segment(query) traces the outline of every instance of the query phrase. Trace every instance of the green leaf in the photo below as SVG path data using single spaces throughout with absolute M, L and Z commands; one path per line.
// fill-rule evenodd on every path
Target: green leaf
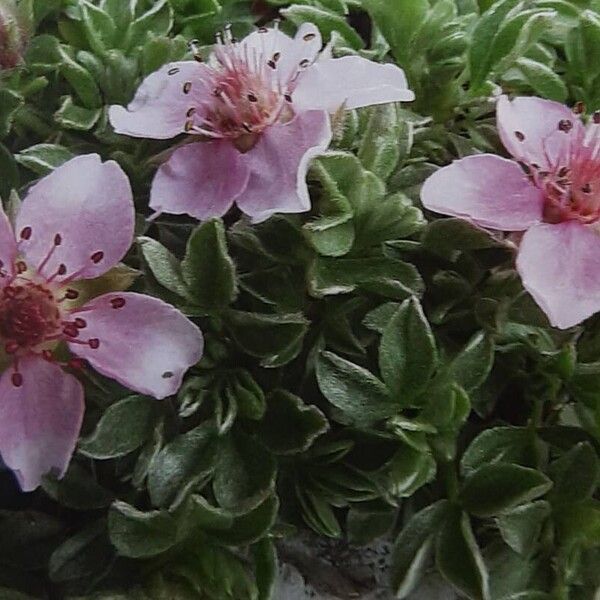
M 469 55 L 469 64 L 471 79 L 471 84 L 473 91 L 477 91 L 485 81 L 498 58 L 493 52 L 495 39 L 508 14 L 517 7 L 523 4 L 520 0 L 499 0 L 479 19 L 473 31 Z
M 368 313 L 363 320 L 363 324 L 368 328 L 380 334 L 383 334 L 388 325 L 397 313 L 401 305 L 395 302 L 388 302 L 381 305 Z
M 92 458 L 104 460 L 124 456 L 140 447 L 148 438 L 153 430 L 157 414 L 157 405 L 155 399 L 138 395 L 128 397 L 112 405 L 105 411 L 92 434 L 79 442 L 79 451 L 83 454 Z
M 321 391 L 325 397 L 355 423 L 365 425 L 394 415 L 399 412 L 400 408 L 399 404 L 391 400 L 386 386 L 367 370 L 330 352 L 322 352 L 316 363 L 316 371 L 318 383 Z
M 219 505 L 235 514 L 241 515 L 249 512 L 262 503 L 274 490 L 276 471 L 276 463 L 272 455 L 257 441 L 242 433 L 233 433 L 221 439 L 217 453 L 217 459 L 215 474 L 213 482 L 213 490 Z
M 8 200 L 13 190 L 18 187 L 19 175 L 16 162 L 17 157 L 12 154 L 4 145 L 0 143 L 0 172 L 2 173 L 2 177 L 0 180 L 0 199 Z
M 527 555 L 536 547 L 543 523 L 550 514 L 551 510 L 548 502 L 543 500 L 519 506 L 497 517 L 497 524 L 504 541 L 516 552 L 522 555 Z
M 516 61 L 516 65 L 523 74 L 527 82 L 540 96 L 560 102 L 565 102 L 568 95 L 568 90 L 566 85 L 560 76 L 556 74 L 554 70 L 545 64 L 529 59 L 525 57 L 521 57 Z
M 138 240 L 143 255 L 153 275 L 162 286 L 184 298 L 191 300 L 189 296 L 188 289 L 181 272 L 181 265 L 175 256 L 159 242 L 149 237 L 140 237 Z
M 434 479 L 436 472 L 436 462 L 428 451 L 418 450 L 410 446 L 406 445 L 399 449 L 392 458 L 381 470 L 384 476 L 383 484 L 388 493 L 395 497 L 410 497 L 420 488 Z
M 308 323 L 302 314 L 267 314 L 236 311 L 228 311 L 226 315 L 226 323 L 234 339 L 247 354 L 261 359 L 261 365 L 270 368 L 278 367 L 288 363 L 296 357 L 302 348 L 303 340 L 308 328 Z
M 90 47 L 95 53 L 101 56 L 105 53 L 107 49 L 113 46 L 116 30 L 116 26 L 111 16 L 101 8 L 85 0 L 81 0 L 79 4 L 81 11 L 83 27 Z
M 60 479 L 48 476 L 43 481 L 43 490 L 60 505 L 77 510 L 93 510 L 108 507 L 114 499 L 113 494 L 98 483 L 95 477 L 76 462 L 72 461 L 66 474 Z
M 0 89 L 0 139 L 6 137 L 10 131 L 16 110 L 22 105 L 23 99 L 19 93 L 4 87 Z
M 373 108 L 358 151 L 358 156 L 364 167 L 386 181 L 397 166 L 401 156 L 399 140 L 401 137 L 404 123 L 399 118 L 396 104 L 391 103 Z
M 497 427 L 485 430 L 473 440 L 461 459 L 461 471 L 464 476 L 468 476 L 481 467 L 487 464 L 500 462 L 515 463 L 527 466 L 531 464 L 532 457 L 535 453 L 531 432 L 525 428 L 511 427 Z
M 379 349 L 379 360 L 380 368 L 384 381 L 394 397 L 398 397 L 404 405 L 408 399 L 417 396 L 427 385 L 437 366 L 437 352 L 432 331 L 419 303 L 415 297 L 405 301 L 386 327 L 383 333 Z
M 173 25 L 173 19 L 174 15 L 173 10 L 168 0 L 157 0 L 147 12 L 136 18 L 130 27 L 127 36 L 126 46 L 130 49 L 143 43 L 147 36 L 150 32 L 155 35 L 167 35 L 170 31 Z
M 71 96 L 67 96 L 54 116 L 58 124 L 67 129 L 71 129 L 81 131 L 89 131 L 98 121 L 102 112 L 101 108 L 95 109 L 83 108 L 75 105 Z
M 251 544 L 259 540 L 265 536 L 274 524 L 278 514 L 279 502 L 277 496 L 272 495 L 267 498 L 259 505 L 251 511 L 234 519 L 232 527 L 224 531 L 219 532 L 216 536 L 221 544 L 233 546 L 243 546 Z
M 578 80 L 583 84 L 593 81 L 594 77 L 600 72 L 600 18 L 598 14 L 591 10 L 586 10 L 581 14 L 580 21 L 577 27 L 571 29 L 568 34 L 565 45 L 565 50 L 568 58 L 569 68 L 578 76 Z
M 65 582 L 95 576 L 107 569 L 114 558 L 114 551 L 109 542 L 106 530 L 106 524 L 104 520 L 98 520 L 90 524 L 73 536 L 67 539 L 55 549 L 50 558 L 48 568 L 51 580 L 55 582 Z
M 435 220 L 428 224 L 422 235 L 422 244 L 428 249 L 443 257 L 457 250 L 474 250 L 497 247 L 499 246 L 499 242 L 493 238 L 490 233 L 460 218 L 446 218 Z
M 273 541 L 267 538 L 264 538 L 252 546 L 251 550 L 254 566 L 256 580 L 258 591 L 258 596 L 257 600 L 275 600 L 273 595 L 276 587 L 278 570 L 277 552 Z
M 570 504 L 587 499 L 596 491 L 600 477 L 600 462 L 594 448 L 588 443 L 579 443 L 550 465 L 548 472 L 554 484 L 551 496 L 552 502 L 558 504 Z
M 600 503 L 596 500 L 588 500 L 583 502 L 577 503 L 570 505 L 565 505 L 554 511 L 554 518 L 556 525 L 559 540 L 562 546 L 567 547 L 577 544 L 579 544 L 592 548 L 597 548 L 600 537 Z
M 448 501 L 440 500 L 413 515 L 402 529 L 394 544 L 391 562 L 391 584 L 396 598 L 408 598 L 419 582 L 429 562 L 430 554 L 434 540 L 448 510 Z
M 15 155 L 15 159 L 18 163 L 39 175 L 46 175 L 55 169 L 74 157 L 74 154 L 68 149 L 62 146 L 54 144 L 38 144 L 28 148 Z
M 223 223 L 218 219 L 212 219 L 203 223 L 196 228 L 188 241 L 186 255 L 181 264 L 181 271 L 195 304 L 206 310 L 222 310 L 232 303 L 237 294 L 237 288 L 235 266 L 228 252 Z
M 487 517 L 501 514 L 545 494 L 552 486 L 551 480 L 539 471 L 517 465 L 505 463 L 485 464 L 468 477 L 464 483 L 461 493 L 462 503 L 466 510 L 479 517 Z
M 336 195 L 328 199 L 326 203 L 321 204 L 322 215 L 317 219 L 306 224 L 304 229 L 309 240 L 320 255 L 327 256 L 341 256 L 349 252 L 352 247 L 355 238 L 354 225 L 352 221 L 352 209 L 346 197 Z
M 108 516 L 108 525 L 110 540 L 121 556 L 132 558 L 144 558 L 163 553 L 174 545 L 177 540 L 177 529 L 175 519 L 167 511 L 160 511 L 142 512 L 122 501 L 116 501 L 110 508 Z
M 211 473 L 214 465 L 216 446 L 214 428 L 209 424 L 204 424 L 178 436 L 161 450 L 151 463 L 148 475 L 148 489 L 153 505 L 161 507 L 170 505 L 179 494 L 183 493 L 201 479 Z
M 490 600 L 487 570 L 474 536 L 468 516 L 457 508 L 453 508 L 446 518 L 437 537 L 436 548 L 436 563 L 439 570 L 446 580 L 460 593 L 472 600 Z
M 306 6 L 295 4 L 288 8 L 280 10 L 282 15 L 299 27 L 306 22 L 316 24 L 326 41 L 330 38 L 332 33 L 335 32 L 341 35 L 351 48 L 358 50 L 364 47 L 364 42 L 360 36 L 347 22 L 343 17 L 322 9 L 311 6 Z
M 328 421 L 321 411 L 315 406 L 306 405 L 300 398 L 284 390 L 274 390 L 267 398 L 267 410 L 263 420 L 259 423 L 259 435 L 262 442 L 274 453 L 284 455 L 295 454 L 306 451 L 312 444 L 314 440 L 329 429 Z
M 422 294 L 424 285 L 420 275 L 414 266 L 399 260 L 385 257 L 375 258 L 347 259 L 341 259 L 318 257 L 314 262 L 309 273 L 309 282 L 312 294 L 318 297 L 350 293 L 358 289 L 370 292 L 394 299 L 404 299 L 412 295 L 418 296 Z
M 486 380 L 492 368 L 494 360 L 495 348 L 494 341 L 482 331 L 473 337 L 462 351 L 455 357 L 450 366 L 452 374 L 459 385 L 468 392 L 475 390 Z
M 386 503 L 379 501 L 374 501 L 367 503 L 361 503 L 352 505 L 347 515 L 347 532 L 348 540 L 351 544 L 358 545 L 364 545 L 372 542 L 378 538 L 384 536 L 393 526 L 396 516 L 396 508 Z
M 428 0 L 364 0 L 363 5 L 371 15 L 392 49 L 393 54 L 401 65 L 407 67 L 406 63 L 411 53 L 411 41 L 421 25 L 425 20 L 430 8 Z

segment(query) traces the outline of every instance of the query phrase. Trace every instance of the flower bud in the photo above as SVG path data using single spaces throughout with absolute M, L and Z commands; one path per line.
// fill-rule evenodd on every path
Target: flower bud
M 23 11 L 17 4 L 15 0 L 0 0 L 0 71 L 13 68 L 22 62 L 23 54 L 27 40 L 29 27 Z

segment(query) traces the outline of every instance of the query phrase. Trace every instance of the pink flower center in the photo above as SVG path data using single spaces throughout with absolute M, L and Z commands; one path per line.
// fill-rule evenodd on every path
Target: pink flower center
M 210 68 L 210 81 L 206 82 L 212 90 L 212 100 L 203 102 L 200 106 L 191 106 L 187 114 L 186 132 L 199 134 L 211 138 L 231 140 L 240 152 L 246 152 L 254 146 L 265 129 L 277 122 L 287 122 L 293 118 L 292 99 L 293 86 L 299 72 L 311 65 L 309 60 L 303 61 L 291 72 L 282 77 L 278 71 L 281 53 L 277 51 L 271 53 L 236 42 L 227 29 L 224 36 L 218 36 L 214 54 L 215 62 Z M 184 83 L 183 92 L 189 95 L 195 82 Z M 258 32 L 266 34 L 268 30 L 262 29 Z
M 591 124 L 579 134 L 572 136 L 560 156 L 555 159 L 550 169 L 544 170 L 535 164 L 527 165 L 532 180 L 536 186 L 543 190 L 545 195 L 544 221 L 554 223 L 575 220 L 588 224 L 600 221 L 600 113 L 595 113 Z M 557 126 L 559 132 L 570 134 L 574 126 L 572 121 L 566 119 L 560 121 Z M 522 133 L 515 132 L 517 139 L 521 140 Z
M 25 355 L 35 354 L 51 362 L 58 362 L 51 353 L 61 341 L 88 346 L 93 349 L 100 348 L 99 338 L 85 336 L 84 331 L 87 327 L 87 321 L 81 316 L 86 310 L 85 306 L 79 308 L 78 301 L 80 293 L 71 283 L 80 277 L 81 269 L 68 273 L 68 267 L 62 263 L 53 269 L 48 269 L 50 260 L 63 241 L 62 236 L 58 233 L 54 236 L 50 249 L 36 268 L 30 268 L 21 258 L 7 266 L 0 260 L 0 360 L 2 353 L 12 358 L 12 382 L 15 387 L 23 386 L 23 375 L 19 370 L 19 358 Z M 20 231 L 17 249 L 32 239 L 34 232 L 32 227 L 27 226 Z M 119 309 L 127 303 L 123 297 L 115 297 L 110 300 L 112 308 Z M 88 259 L 96 265 L 104 259 L 104 251 L 96 251 Z M 83 362 L 79 359 L 72 359 L 65 364 L 73 368 L 81 368 Z M 60 282 L 55 280 L 62 276 Z
M 61 317 L 57 302 L 52 291 L 43 285 L 28 281 L 18 284 L 16 282 L 3 288 L 0 298 L 0 336 L 4 340 L 6 352 L 12 355 L 21 349 L 32 349 L 42 344 L 48 339 L 56 335 L 60 327 Z

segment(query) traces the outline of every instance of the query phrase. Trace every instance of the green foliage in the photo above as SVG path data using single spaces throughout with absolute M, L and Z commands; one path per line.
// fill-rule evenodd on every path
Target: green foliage
M 119 385 L 86 368 L 86 416 L 76 453 L 64 478 L 49 474 L 34 495 L 20 495 L 8 471 L 0 471 L 0 597 L 10 600 L 57 598 L 84 600 L 275 600 L 280 539 L 306 527 L 341 544 L 367 544 L 384 536 L 394 542 L 390 585 L 398 598 L 409 598 L 432 567 L 462 596 L 475 600 L 591 600 L 599 585 L 600 320 L 592 317 L 583 327 L 564 332 L 553 329 L 525 291 L 514 268 L 514 240 L 456 218 L 436 219 L 420 205 L 420 186 L 440 166 L 470 154 L 502 152 L 493 114 L 497 94 L 535 95 L 570 104 L 585 102 L 589 114 L 600 107 L 600 3 L 596 0 L 275 0 L 20 0 L 30 25 L 22 66 L 0 74 L 0 197 L 11 220 L 29 185 L 76 155 L 94 151 L 119 163 L 130 177 L 135 196 L 137 243 L 115 270 L 91 283 L 94 296 L 111 287 L 147 293 L 169 302 L 201 326 L 205 339 L 204 358 L 186 374 L 180 393 L 163 401 L 131 395 Z M 257 225 L 235 212 L 200 223 L 182 216 L 150 215 L 147 198 L 152 177 L 174 144 L 115 135 L 107 119 L 108 106 L 129 103 L 143 78 L 169 62 L 190 58 L 187 42 L 193 38 L 205 58 L 217 32 L 229 23 L 238 39 L 277 16 L 284 17 L 280 28 L 290 35 L 306 20 L 317 24 L 334 57 L 355 55 L 403 66 L 416 102 L 376 106 L 334 114 L 332 147 L 311 162 L 307 177 L 312 207 L 306 214 L 276 215 Z

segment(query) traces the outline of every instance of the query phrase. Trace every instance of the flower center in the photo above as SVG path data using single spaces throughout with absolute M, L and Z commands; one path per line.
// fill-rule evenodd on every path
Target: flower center
M 592 120 L 586 128 L 579 129 L 569 137 L 558 156 L 551 160 L 550 153 L 546 152 L 549 164 L 546 171 L 536 164 L 525 165 L 533 183 L 544 192 L 545 199 L 544 210 L 544 221 L 552 223 L 574 220 L 587 224 L 595 223 L 600 220 L 600 113 L 594 113 Z M 575 125 L 571 119 L 562 119 L 556 124 L 559 135 L 570 135 Z M 524 133 L 515 132 L 516 137 L 520 142 L 525 140 Z
M 54 336 L 60 331 L 61 321 L 61 316 L 57 301 L 52 291 L 43 285 L 27 281 L 23 283 L 13 283 L 3 288 L 0 294 L 0 336 L 3 340 L 7 353 L 13 354 L 21 350 L 28 350 L 35 349 Z
M 295 77 L 299 71 L 310 66 L 310 60 L 303 61 L 294 72 L 281 79 L 278 67 L 281 55 L 278 51 L 267 56 L 266 52 L 237 43 L 227 28 L 224 36 L 219 35 L 214 53 L 215 62 L 210 68 L 210 79 L 208 83 L 212 90 L 211 99 L 189 109 L 184 129 L 188 133 L 194 133 L 215 139 L 229 138 L 240 152 L 246 152 L 255 146 L 262 131 L 277 122 L 287 122 L 293 118 L 292 94 Z M 194 82 L 184 83 L 183 93 L 188 94 L 193 90 Z M 194 51 L 194 42 L 190 45 Z

